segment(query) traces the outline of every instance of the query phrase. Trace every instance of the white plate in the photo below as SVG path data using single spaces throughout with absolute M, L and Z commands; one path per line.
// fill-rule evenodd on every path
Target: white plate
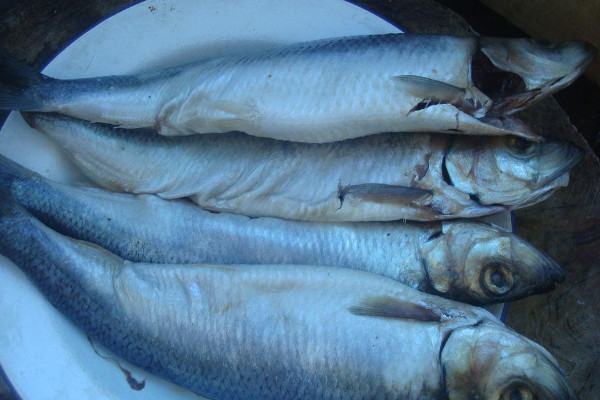
M 132 73 L 174 65 L 204 57 L 246 51 L 250 48 L 259 49 L 281 44 L 336 36 L 400 32 L 397 28 L 364 10 L 341 0 L 160 0 L 144 2 L 127 9 L 106 20 L 79 38 L 55 58 L 44 71 L 47 75 L 59 78 L 73 78 Z M 138 379 L 146 379 L 145 389 L 133 391 L 115 362 L 97 356 L 85 335 L 50 305 L 18 269 L 4 257 L 0 257 L 0 363 L 15 391 L 24 399 L 196 399 L 200 397 L 157 378 L 126 363 L 121 363 Z M 0 132 L 0 153 L 51 179 L 70 183 L 86 181 L 66 159 L 52 142 L 26 125 L 18 114 L 12 113 Z M 102 354 L 110 353 L 96 345 Z
M 57 56 L 44 70 L 47 75 L 59 78 L 73 78 L 132 73 L 175 65 L 205 57 L 265 48 L 281 44 L 336 36 L 400 32 L 397 28 L 364 10 L 341 0 L 203 0 L 159 0 L 140 3 L 106 20 L 79 38 Z M 126 363 L 121 363 L 139 380 L 146 379 L 145 389 L 133 391 L 115 362 L 98 356 L 83 333 L 51 306 L 19 270 L 5 258 L 0 256 L 0 363 L 15 391 L 24 399 L 160 399 L 199 399 L 196 395 L 168 383 Z M 88 182 L 63 155 L 60 149 L 44 136 L 28 127 L 18 113 L 12 113 L 0 132 L 0 153 L 51 179 L 67 183 Z M 491 218 L 498 225 L 510 228 L 510 215 L 507 213 Z M 95 345 L 101 354 L 111 354 L 99 345 Z

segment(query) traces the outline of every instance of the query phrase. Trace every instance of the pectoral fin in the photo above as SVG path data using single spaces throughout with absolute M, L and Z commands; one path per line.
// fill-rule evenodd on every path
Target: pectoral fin
M 474 88 L 468 89 L 455 86 L 439 81 L 423 77 L 411 75 L 401 75 L 392 78 L 401 89 L 422 100 L 412 107 L 408 114 L 439 104 L 449 104 L 454 106 L 458 109 L 467 114 L 478 117 L 483 116 L 491 104 L 489 98 L 479 91 Z
M 402 300 L 388 296 L 372 296 L 364 299 L 356 305 L 349 307 L 349 311 L 355 315 L 388 318 L 409 319 L 426 322 L 440 322 L 442 318 L 441 312 L 426 304 L 421 302 L 417 303 Z
M 345 198 L 349 196 L 356 197 L 365 200 L 380 203 L 391 202 L 406 203 L 432 195 L 432 191 L 417 188 L 384 184 L 370 183 L 368 184 L 361 184 L 345 186 L 339 188 L 339 198 L 342 204 Z
M 250 119 L 258 114 L 256 107 L 253 105 L 248 103 L 228 101 L 223 100 L 221 101 L 215 101 L 209 104 L 214 108 L 220 110 L 228 114 L 233 118 L 240 119 Z
M 412 94 L 413 96 L 421 98 L 424 100 L 428 99 L 435 100 L 439 103 L 452 103 L 465 96 L 467 90 L 443 82 L 423 77 L 411 75 L 403 75 L 401 76 L 394 76 L 392 79 L 404 90 Z

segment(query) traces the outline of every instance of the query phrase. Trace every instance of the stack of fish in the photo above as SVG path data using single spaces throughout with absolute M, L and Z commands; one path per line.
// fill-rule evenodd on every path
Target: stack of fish
M 0 252 L 18 265 L 61 312 L 122 358 L 206 397 L 218 399 L 334 399 L 357 398 L 406 399 L 576 399 L 554 357 L 538 345 L 514 332 L 480 306 L 509 301 L 551 290 L 565 278 L 562 269 L 550 258 L 514 234 L 489 224 L 456 218 L 477 217 L 535 204 L 567 184 L 569 170 L 581 160 L 581 151 L 567 143 L 540 137 L 511 115 L 571 83 L 591 61 L 595 50 L 580 41 L 552 45 L 517 39 L 391 34 L 330 39 L 294 45 L 259 53 L 202 60 L 197 63 L 146 74 L 74 80 L 51 79 L 5 58 L 0 93 L 0 108 L 19 110 L 30 125 L 55 140 L 83 173 L 105 189 L 67 186 L 44 178 L 5 158 L 0 159 Z

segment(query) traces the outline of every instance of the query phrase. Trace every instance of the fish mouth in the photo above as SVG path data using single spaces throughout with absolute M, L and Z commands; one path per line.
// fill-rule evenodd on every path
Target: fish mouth
M 570 84 L 585 70 L 595 57 L 597 49 L 590 44 L 582 41 L 572 41 L 560 43 L 552 43 L 526 39 L 516 39 L 487 37 L 481 39 L 481 45 L 480 52 L 473 57 L 472 66 L 473 83 L 485 94 L 492 99 L 493 104 L 489 112 L 490 115 L 510 115 L 535 103 Z

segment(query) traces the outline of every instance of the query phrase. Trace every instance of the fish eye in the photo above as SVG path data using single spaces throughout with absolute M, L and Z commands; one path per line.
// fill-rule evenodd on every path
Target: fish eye
M 514 136 L 508 136 L 507 139 L 507 147 L 512 151 L 517 154 L 522 155 L 526 155 L 530 154 L 534 151 L 535 147 L 535 143 L 520 137 Z
M 528 388 L 521 386 L 515 387 L 509 389 L 502 393 L 500 400 L 535 400 L 536 397 Z
M 500 296 L 505 294 L 511 290 L 514 284 L 513 275 L 507 266 L 503 263 L 496 261 L 489 263 L 482 269 L 480 277 L 480 284 L 485 291 L 495 296 Z

